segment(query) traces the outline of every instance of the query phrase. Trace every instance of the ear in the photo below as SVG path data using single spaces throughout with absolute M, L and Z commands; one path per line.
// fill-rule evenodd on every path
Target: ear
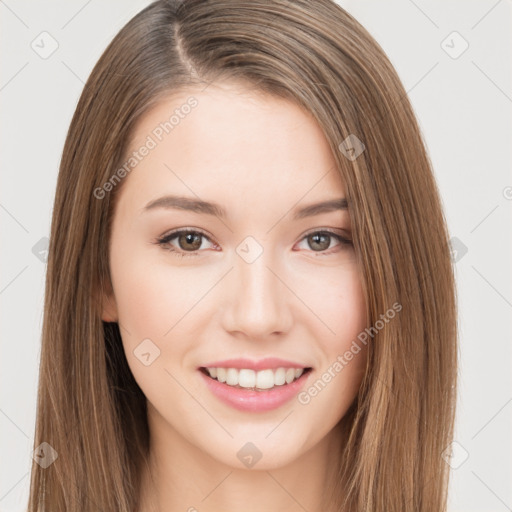
M 102 301 L 102 313 L 101 317 L 104 322 L 117 322 L 118 318 L 117 305 L 113 293 L 108 295 L 104 295 Z
M 101 302 L 101 319 L 105 322 L 118 322 L 118 315 L 117 306 L 114 293 L 111 285 L 110 284 L 107 286 L 107 290 L 103 290 L 100 295 L 99 299 Z

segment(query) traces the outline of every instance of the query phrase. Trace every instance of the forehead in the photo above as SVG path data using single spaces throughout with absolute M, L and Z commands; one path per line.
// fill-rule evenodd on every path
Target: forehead
M 318 197 L 325 198 L 325 194 L 340 196 L 344 191 L 331 150 L 321 128 L 310 113 L 291 101 L 231 83 L 209 84 L 204 90 L 191 89 L 174 93 L 163 99 L 140 120 L 132 136 L 126 159 L 146 146 L 145 156 L 138 158 L 124 185 L 129 195 L 136 194 L 151 200 L 157 192 L 170 191 L 211 197 L 215 195 L 221 201 L 228 200 L 230 195 L 250 201 L 255 200 L 279 201 L 297 203 L 306 193 L 311 201 Z

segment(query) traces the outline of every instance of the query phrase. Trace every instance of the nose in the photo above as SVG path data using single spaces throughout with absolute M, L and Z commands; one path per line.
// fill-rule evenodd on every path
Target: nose
M 290 301 L 293 294 L 285 285 L 286 281 L 285 271 L 279 266 L 272 262 L 267 255 L 270 251 L 264 251 L 256 260 L 249 263 L 237 255 L 234 261 L 234 271 L 230 273 L 228 290 L 226 299 L 227 303 L 224 316 L 224 328 L 230 333 L 241 332 L 250 340 L 264 340 L 273 334 L 288 332 L 292 323 L 292 313 L 290 307 Z

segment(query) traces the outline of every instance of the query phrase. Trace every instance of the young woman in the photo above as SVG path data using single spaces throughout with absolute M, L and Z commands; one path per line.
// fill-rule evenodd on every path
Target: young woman
M 446 511 L 448 468 L 443 456 L 452 439 L 456 385 L 456 302 L 447 230 L 425 146 L 402 84 L 382 49 L 356 20 L 331 0 L 188 0 L 183 2 L 159 0 L 142 11 L 121 30 L 99 60 L 85 86 L 67 135 L 57 186 L 49 250 L 35 444 L 36 453 L 31 482 L 30 511 L 262 511 Z

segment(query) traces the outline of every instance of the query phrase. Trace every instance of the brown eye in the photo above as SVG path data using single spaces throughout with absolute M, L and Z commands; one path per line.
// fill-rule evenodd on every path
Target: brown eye
M 197 250 L 201 247 L 203 235 L 198 233 L 188 232 L 190 233 L 185 233 L 178 236 L 178 240 L 179 248 L 188 251 L 192 251 Z
M 307 237 L 309 245 L 313 250 L 323 251 L 329 248 L 332 236 L 326 233 L 319 232 L 312 234 Z
M 180 230 L 172 232 L 156 240 L 158 241 L 155 242 L 163 248 L 172 252 L 177 256 L 196 256 L 202 254 L 200 250 L 204 239 L 208 242 L 210 241 L 206 235 L 199 231 L 198 230 L 187 230 Z
M 340 251 L 346 248 L 352 247 L 352 242 L 343 236 L 332 231 L 326 230 L 317 230 L 319 231 L 311 232 L 303 237 L 300 243 L 305 245 L 302 248 L 314 253 L 319 256 L 327 256 Z M 335 244 L 331 244 L 334 240 Z

